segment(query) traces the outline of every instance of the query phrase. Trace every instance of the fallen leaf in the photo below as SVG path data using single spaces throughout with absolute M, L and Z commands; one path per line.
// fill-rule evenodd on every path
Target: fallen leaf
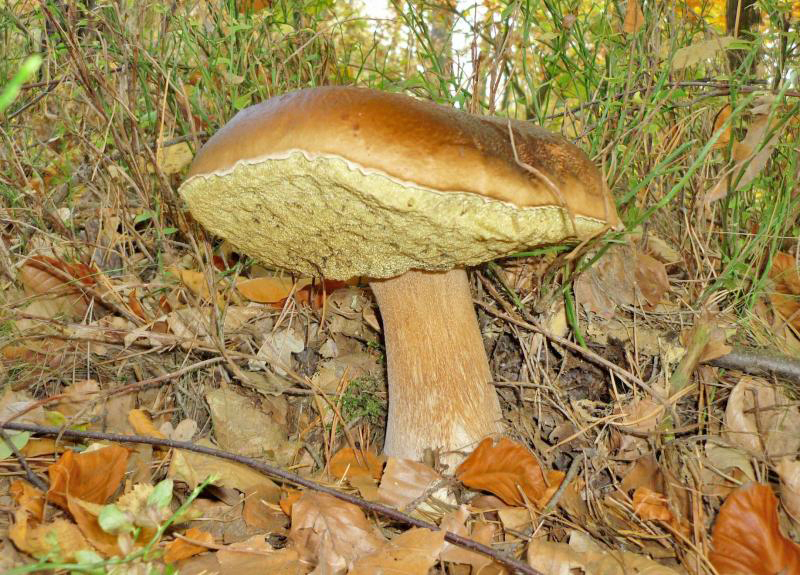
M 301 560 L 316 564 L 320 573 L 343 573 L 360 557 L 374 553 L 383 546 L 385 541 L 378 533 L 359 507 L 328 495 L 309 491 L 304 493 L 291 507 L 292 522 L 289 540 L 292 548 L 300 554 Z
M 603 549 L 582 551 L 577 550 L 572 544 L 549 542 L 542 539 L 536 539 L 528 547 L 528 563 L 545 575 L 567 575 L 571 573 L 590 573 L 594 575 L 680 575 L 681 571 L 662 565 L 650 558 L 630 552 Z
M 293 290 L 299 290 L 312 282 L 310 279 L 298 280 L 288 277 L 267 276 L 249 279 L 239 279 L 235 285 L 240 294 L 248 300 L 260 303 L 276 303 L 284 301 L 291 294 Z
M 796 259 L 790 254 L 783 252 L 777 252 L 773 259 L 769 275 L 775 285 L 774 291 L 770 293 L 770 300 L 775 309 L 783 318 L 787 322 L 797 330 L 800 330 L 800 275 L 798 271 Z
M 155 426 L 150 417 L 143 409 L 132 409 L 128 415 L 128 420 L 136 434 L 163 439 L 167 437 Z
M 721 51 L 725 50 L 727 46 L 733 42 L 735 38 L 728 36 L 725 36 L 717 38 L 696 42 L 675 51 L 671 64 L 673 70 L 681 70 L 705 60 L 715 57 Z
M 288 440 L 287 430 L 273 420 L 271 416 L 263 410 L 253 405 L 253 401 L 229 388 L 220 388 L 209 392 L 204 396 L 208 405 L 214 428 L 214 433 L 220 448 L 250 457 L 267 458 L 282 465 L 290 464 L 296 453 L 298 446 Z
M 427 575 L 435 563 L 444 542 L 444 531 L 433 531 L 422 528 L 412 528 L 395 537 L 373 553 L 357 559 L 347 575 Z
M 165 552 L 163 558 L 166 563 L 171 563 L 191 557 L 209 550 L 208 547 L 193 543 L 180 538 L 176 538 L 166 546 Z M 187 530 L 184 535 L 190 539 L 200 542 L 214 544 L 214 538 L 212 534 L 194 527 Z
M 441 479 L 441 475 L 429 466 L 412 460 L 388 457 L 378 492 L 379 501 L 401 510 L 420 497 L 435 483 Z
M 45 494 L 35 487 L 25 481 L 17 479 L 10 486 L 9 492 L 20 509 L 26 511 L 28 515 L 37 521 L 41 521 L 44 514 L 44 510 Z
M 62 314 L 74 319 L 80 319 L 85 315 L 88 309 L 88 303 L 78 286 L 83 285 L 92 286 L 95 282 L 95 278 L 99 272 L 83 264 L 78 263 L 70 264 L 48 256 L 35 256 L 28 259 L 20 269 L 19 278 L 26 294 L 33 296 L 40 296 L 40 312 L 46 317 L 54 317 Z M 53 267 L 63 275 L 73 279 L 67 282 L 53 272 Z
M 305 348 L 304 339 L 298 336 L 292 328 L 284 328 L 265 335 L 263 343 L 256 355 L 258 360 L 249 360 L 248 368 L 252 370 L 266 369 L 267 363 L 279 376 L 287 375 L 287 370 L 292 368 L 292 354 L 302 352 Z
M 726 406 L 724 422 L 725 426 L 723 434 L 731 443 L 749 452 L 766 455 L 796 453 L 800 448 L 800 436 L 797 432 L 800 427 L 800 410 L 796 404 L 789 399 L 778 384 L 772 384 L 760 378 L 743 376 L 731 392 Z
M 484 439 L 474 451 L 456 470 L 456 477 L 465 485 L 473 489 L 485 490 L 496 495 L 509 505 L 525 505 L 525 499 L 536 504 L 542 496 L 547 487 L 539 462 L 534 455 L 524 447 L 505 437 L 494 446 L 491 438 Z
M 287 518 L 279 506 L 281 491 L 279 487 L 262 485 L 246 490 L 242 513 L 242 517 L 247 525 L 268 532 L 281 531 L 287 524 Z
M 777 500 L 769 486 L 755 483 L 751 483 L 740 488 L 729 496 L 721 507 L 712 531 L 712 551 L 707 555 L 720 575 L 774 575 L 780 573 L 792 574 L 800 572 L 800 546 L 787 538 L 780 531 L 777 512 Z
M 73 497 L 93 503 L 104 504 L 117 491 L 125 474 L 129 450 L 116 445 L 112 445 L 79 454 L 72 451 L 66 451 L 55 464 L 49 466 L 50 487 L 47 493 L 48 500 L 65 509 L 68 509 L 68 498 Z
M 52 560 L 73 561 L 75 557 L 75 552 L 82 550 L 90 550 L 91 546 L 86 540 L 77 526 L 73 523 L 65 519 L 58 519 L 46 524 L 31 523 L 26 510 L 18 509 L 15 514 L 14 523 L 8 528 L 8 535 L 18 549 L 37 558 L 48 558 Z
M 351 479 L 361 477 L 371 477 L 375 479 L 381 479 L 383 463 L 374 450 L 369 449 L 356 451 L 349 447 L 344 447 L 332 456 L 329 462 L 329 471 L 336 479 Z
M 265 540 L 263 535 L 256 535 L 244 541 L 231 544 L 218 551 L 216 555 L 221 568 L 220 575 L 260 574 L 269 575 L 302 575 L 308 572 L 307 566 L 301 562 L 297 551 L 289 548 L 278 550 L 273 549 Z
M 782 129 L 775 129 L 770 137 L 759 150 L 761 144 L 767 136 L 770 127 L 768 114 L 754 114 L 746 135 L 742 141 L 734 143 L 732 153 L 735 164 L 732 170 L 725 172 L 714 187 L 705 196 L 704 203 L 708 205 L 727 196 L 729 175 L 732 182 L 737 188 L 741 188 L 753 181 L 766 166 L 776 145 L 780 139 Z
M 466 524 L 470 514 L 466 507 L 462 505 L 458 510 L 445 515 L 440 524 L 441 531 L 447 531 L 474 540 L 491 547 L 495 529 L 493 525 L 485 522 L 475 522 L 469 531 Z M 471 565 L 473 573 L 478 573 L 486 566 L 492 563 L 492 559 L 486 555 L 457 546 L 449 542 L 445 542 L 438 557 L 445 562 Z
M 796 460 L 791 457 L 784 457 L 777 463 L 776 470 L 780 478 L 780 492 L 781 500 L 786 510 L 797 525 L 800 525 L 800 461 Z
M 648 521 L 658 520 L 668 522 L 673 521 L 673 515 L 666 505 L 666 498 L 661 494 L 646 487 L 639 487 L 634 491 L 633 498 L 633 512 L 642 519 Z
M 216 477 L 214 484 L 220 486 L 246 491 L 250 488 L 261 486 L 265 488 L 277 487 L 269 478 L 244 465 L 224 460 L 204 454 L 180 450 L 176 450 L 173 454 L 167 476 L 186 482 L 191 490 L 212 474 Z M 217 447 L 205 438 L 196 442 L 197 445 L 208 447 Z

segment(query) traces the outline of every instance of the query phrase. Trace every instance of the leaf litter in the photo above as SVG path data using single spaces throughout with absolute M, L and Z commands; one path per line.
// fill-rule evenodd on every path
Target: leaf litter
M 526 560 L 543 573 L 711 573 L 790 573 L 797 569 L 796 521 L 800 512 L 796 393 L 774 380 L 697 365 L 729 352 L 728 335 L 742 321 L 717 300 L 706 301 L 710 311 L 694 307 L 711 276 L 720 272 L 718 254 L 665 223 L 647 226 L 598 256 L 593 265 L 570 276 L 561 270 L 565 260 L 557 255 L 500 262 L 496 277 L 476 271 L 497 293 L 476 282 L 481 325 L 512 438 L 482 442 L 455 473 L 437 467 L 435 453 L 424 463 L 379 456 L 386 399 L 379 318 L 365 281 L 329 282 L 283 275 L 246 262 L 227 245 L 206 244 L 169 202 L 170 186 L 180 181 L 195 149 L 184 141 L 168 144 L 160 136 L 152 159 L 138 146 L 115 148 L 113 165 L 96 155 L 97 184 L 81 178 L 68 207 L 59 200 L 46 229 L 20 209 L 4 221 L 4 238 L 26 238 L 2 253 L 4 318 L 3 374 L 11 383 L 0 398 L 0 420 L 190 441 L 276 464 L 317 482 L 420 517 L 443 530 L 411 528 L 323 494 L 274 480 L 244 465 L 185 450 L 138 445 L 99 445 L 6 432 L 36 474 L 50 481 L 47 492 L 36 490 L 11 447 L 2 452 L 1 502 L 9 512 L 0 529 L 0 569 L 12 568 L 36 560 L 82 561 L 87 557 L 124 557 L 141 568 L 152 561 L 134 554 L 157 535 L 154 546 L 184 572 L 357 573 L 502 573 L 505 568 L 486 555 L 444 542 L 444 529 Z M 759 101 L 746 111 L 747 124 L 731 130 L 730 108 L 721 108 L 710 129 L 721 133 L 714 154 L 731 149 L 731 164 L 698 196 L 707 207 L 730 195 L 728 175 L 740 190 L 758 185 L 786 128 L 769 121 L 771 107 Z M 767 329 L 759 335 L 786 349 L 799 329 L 797 257 L 787 245 L 764 274 L 771 287 L 754 308 Z M 41 177 L 18 183 L 28 199 L 58 192 L 57 179 L 68 174 L 67 159 L 82 171 L 78 152 L 43 150 L 53 161 Z M 729 51 L 731 38 L 696 41 L 673 56 L 672 69 L 680 73 Z M 677 394 L 668 386 L 692 345 L 691 326 L 704 325 L 709 333 Z M 633 38 L 647 25 L 640 2 L 626 2 L 622 31 Z M 92 129 L 117 132 L 116 120 L 99 120 L 103 105 L 81 116 Z M 181 137 L 176 109 L 164 107 L 163 127 Z M 587 340 L 581 352 L 551 338 L 579 334 Z M 578 307 L 570 308 L 549 283 L 555 274 L 558 293 L 573 290 Z M 624 369 L 623 375 L 598 367 L 598 355 Z M 97 206 L 95 185 L 109 189 L 108 205 Z M 203 131 L 217 121 L 210 117 L 189 117 Z M 154 496 L 168 484 L 169 501 Z M 162 206 L 148 205 L 151 197 L 166 198 Z M 189 507 L 178 515 L 179 502 L 192 499 Z M 69 96 L 62 107 L 83 105 Z M 532 320 L 545 334 L 523 326 Z M 201 79 L 184 83 L 189 93 Z M 738 332 L 739 342 L 757 336 Z M 201 494 L 191 491 L 211 479 Z M 245 78 L 229 74 L 232 85 Z

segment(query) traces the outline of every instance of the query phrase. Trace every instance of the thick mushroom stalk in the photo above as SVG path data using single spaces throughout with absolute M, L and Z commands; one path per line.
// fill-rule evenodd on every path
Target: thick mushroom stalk
M 472 449 L 482 438 L 502 431 L 501 413 L 496 392 L 490 382 L 491 375 L 471 296 L 466 272 L 461 268 L 445 272 L 409 271 L 398 277 L 370 282 L 382 315 L 388 367 L 389 409 L 384 451 L 388 455 L 419 460 L 427 448 L 439 449 L 445 463 L 456 464 L 464 457 L 455 451 Z

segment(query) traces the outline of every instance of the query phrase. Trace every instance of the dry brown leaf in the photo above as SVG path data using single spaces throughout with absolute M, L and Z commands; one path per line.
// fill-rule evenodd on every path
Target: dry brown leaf
M 657 520 L 669 522 L 673 520 L 673 515 L 666 505 L 666 498 L 661 494 L 646 487 L 639 487 L 634 491 L 633 498 L 633 507 L 634 513 L 642 519 L 648 521 Z
M 774 290 L 770 295 L 770 300 L 775 309 L 787 323 L 793 326 L 796 330 L 800 330 L 800 274 L 798 274 L 797 262 L 793 256 L 784 252 L 777 252 L 773 260 L 769 275 L 775 285 Z
M 525 505 L 525 498 L 534 503 L 538 502 L 547 488 L 541 467 L 535 456 L 523 446 L 504 437 L 494 446 L 491 438 L 484 439 L 468 458 L 456 469 L 456 477 L 469 488 L 488 491 L 499 497 L 509 505 Z
M 205 396 L 213 423 L 215 436 L 220 448 L 250 457 L 267 458 L 284 466 L 291 463 L 299 447 L 288 440 L 288 433 L 285 427 L 277 423 L 268 413 L 253 404 L 251 399 L 235 392 L 230 388 L 219 388 L 208 392 Z
M 38 308 L 41 313 L 47 317 L 54 317 L 62 314 L 74 319 L 79 319 L 83 317 L 88 309 L 88 303 L 78 286 L 82 285 L 93 286 L 98 272 L 83 264 L 77 263 L 73 264 L 64 262 L 48 256 L 34 256 L 26 261 L 20 269 L 19 278 L 26 294 L 34 296 L 41 296 L 41 302 L 45 306 Z M 68 282 L 49 271 L 51 267 L 74 279 Z
M 723 126 L 730 116 L 731 114 L 731 106 L 726 103 L 717 113 L 714 119 L 713 128 L 713 135 L 722 130 L 723 130 Z M 727 147 L 730 141 L 731 135 L 731 126 L 729 123 L 713 146 L 717 149 Z
M 378 492 L 379 501 L 396 508 L 402 509 L 423 495 L 433 484 L 441 479 L 441 475 L 424 463 L 392 457 L 388 458 Z
M 291 545 L 300 555 L 301 560 L 317 565 L 320 572 L 335 574 L 343 573 L 360 557 L 374 553 L 383 546 L 385 540 L 378 533 L 359 507 L 322 493 L 305 492 L 291 507 L 292 523 L 289 538 Z
M 770 487 L 762 484 L 752 483 L 740 488 L 729 496 L 721 507 L 712 531 L 712 550 L 709 554 L 709 559 L 720 575 L 774 575 L 780 573 L 792 574 L 800 573 L 800 546 L 783 536 L 780 530 L 777 512 L 777 500 Z
M 212 475 L 216 476 L 215 485 L 246 491 L 250 488 L 261 486 L 268 488 L 276 486 L 273 482 L 265 476 L 244 465 L 224 460 L 204 454 L 178 450 L 173 453 L 168 472 L 168 476 L 182 481 L 188 484 L 190 488 L 194 488 L 208 477 Z M 206 438 L 196 441 L 197 445 L 208 447 L 216 447 Z
M 674 54 L 672 64 L 672 70 L 680 70 L 716 56 L 718 52 L 723 51 L 728 45 L 734 41 L 734 37 L 724 36 L 694 43 L 679 49 Z
M 209 550 L 208 547 L 193 543 L 180 538 L 176 538 L 166 546 L 165 552 L 163 558 L 166 563 L 173 563 L 193 556 Z M 187 538 L 204 543 L 214 544 L 214 538 L 212 534 L 195 527 L 191 527 L 184 534 Z
M 236 287 L 240 294 L 248 300 L 260 303 L 276 303 L 284 301 L 291 294 L 294 289 L 299 290 L 312 282 L 308 279 L 295 281 L 292 277 L 273 277 L 261 277 L 250 279 L 239 279 L 236 283 Z
M 143 409 L 132 409 L 128 415 L 128 420 L 136 434 L 145 436 L 154 437 L 161 439 L 165 439 L 166 437 L 155 425 L 149 415 Z
M 345 479 L 352 479 L 362 477 L 370 477 L 377 480 L 381 478 L 383 462 L 373 449 L 355 451 L 349 447 L 344 447 L 332 456 L 329 462 L 329 470 L 332 476 L 340 480 Z
M 644 16 L 638 0 L 628 0 L 625 17 L 623 24 L 623 31 L 627 34 L 634 34 L 639 31 L 644 24 Z
M 53 407 L 54 410 L 68 417 L 81 413 L 87 414 L 87 405 L 98 398 L 101 390 L 97 381 L 91 379 L 87 379 L 75 383 L 66 387 L 61 394 L 62 398 Z
M 129 454 L 129 450 L 115 444 L 79 454 L 72 451 L 65 452 L 56 463 L 49 466 L 48 471 L 51 483 L 47 494 L 48 500 L 65 509 L 68 509 L 68 498 L 73 497 L 93 503 L 105 504 L 120 486 L 125 473 Z
M 781 502 L 796 524 L 800 525 L 800 460 L 796 460 L 790 457 L 784 457 L 777 463 L 776 470 L 780 478 L 781 486 L 780 492 Z
M 707 464 L 702 467 L 702 486 L 703 494 L 723 497 L 728 495 L 739 485 L 755 480 L 755 473 L 752 466 L 750 457 L 743 449 L 724 446 L 711 442 L 707 442 L 705 448 Z
M 586 310 L 606 319 L 612 319 L 617 306 L 640 306 L 646 309 L 654 309 L 662 300 L 670 287 L 664 263 L 631 245 L 619 245 L 613 247 L 591 268 L 579 276 L 575 283 L 576 298 Z
M 44 511 L 45 494 L 35 487 L 25 481 L 17 479 L 10 486 L 9 492 L 20 509 L 26 511 L 28 515 L 37 521 L 41 521 L 43 517 Z
M 91 546 L 86 540 L 77 526 L 73 523 L 65 519 L 57 519 L 52 522 L 41 525 L 30 520 L 26 511 L 19 508 L 15 514 L 14 522 L 8 530 L 8 534 L 16 547 L 22 551 L 38 558 L 46 557 L 71 562 L 74 558 L 75 551 L 91 550 Z
M 309 571 L 308 565 L 301 563 L 298 552 L 293 549 L 287 548 L 275 550 L 266 542 L 263 535 L 256 535 L 246 540 L 229 545 L 217 552 L 216 556 L 221 568 L 219 575 L 263 574 L 264 575 L 303 575 Z
M 413 528 L 402 533 L 386 543 L 374 553 L 360 557 L 353 565 L 347 575 L 427 575 L 436 562 L 440 550 L 444 542 L 444 531 L 433 531 L 421 528 Z
M 268 532 L 281 532 L 287 525 L 287 517 L 278 505 L 281 492 L 279 487 L 260 486 L 249 489 L 245 492 L 244 505 L 242 511 L 242 517 L 248 526 Z
M 743 187 L 753 181 L 766 166 L 781 135 L 781 129 L 777 129 L 758 152 L 758 147 L 766 136 L 769 130 L 769 114 L 754 114 L 745 137 L 741 142 L 735 142 L 732 150 L 735 163 L 732 171 L 726 171 L 717 183 L 706 195 L 704 202 L 707 205 L 715 201 L 726 197 L 728 193 L 728 176 L 732 174 L 732 183 L 739 187 Z
M 473 524 L 471 530 L 468 531 L 466 523 L 470 514 L 466 507 L 462 505 L 459 509 L 446 515 L 439 524 L 442 531 L 448 531 L 464 537 L 468 537 L 485 545 L 491 546 L 495 530 L 494 526 L 485 522 L 477 522 Z M 486 566 L 492 563 L 492 559 L 482 554 L 445 542 L 439 554 L 439 559 L 446 562 L 471 565 L 473 573 L 478 573 Z
M 751 453 L 772 455 L 796 453 L 800 447 L 800 435 L 797 431 L 800 427 L 800 408 L 788 398 L 779 385 L 769 383 L 761 378 L 745 376 L 741 378 L 730 394 L 725 412 L 725 427 L 724 436 L 732 443 Z
M 663 263 L 651 256 L 643 252 L 636 250 L 636 262 L 635 274 L 636 284 L 647 305 L 643 306 L 647 309 L 654 309 L 662 300 L 664 296 L 669 290 L 670 286 L 665 267 Z
M 528 564 L 547 575 L 566 575 L 572 573 L 583 573 L 595 575 L 680 575 L 681 572 L 662 565 L 647 557 L 630 552 L 600 549 L 592 549 L 584 551 L 578 550 L 571 544 L 548 542 L 541 539 L 536 539 L 528 547 Z

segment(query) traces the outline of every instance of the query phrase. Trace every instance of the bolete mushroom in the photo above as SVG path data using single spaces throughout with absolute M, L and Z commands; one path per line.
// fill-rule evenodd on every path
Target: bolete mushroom
M 368 276 L 381 312 L 387 354 L 389 405 L 384 451 L 390 455 L 419 460 L 426 448 L 439 449 L 451 463 L 460 459 L 453 451 L 471 447 L 486 436 L 503 431 L 502 418 L 470 292 L 466 268 L 534 246 L 588 237 L 618 223 L 614 204 L 600 174 L 584 153 L 561 137 L 519 121 L 476 116 L 403 95 L 350 87 L 323 87 L 287 93 L 241 111 L 201 148 L 180 191 L 197 221 L 250 256 L 272 266 L 331 279 Z

